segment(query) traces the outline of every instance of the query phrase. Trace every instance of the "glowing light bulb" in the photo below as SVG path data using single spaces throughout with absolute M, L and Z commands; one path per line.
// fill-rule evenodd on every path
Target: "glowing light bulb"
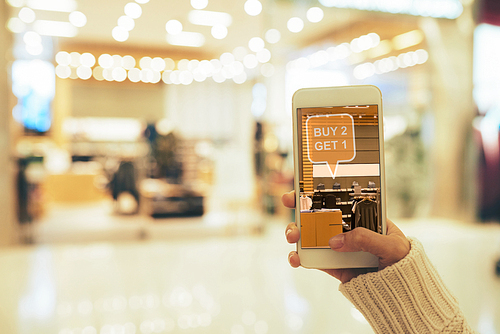
M 256 16 L 260 14 L 262 10 L 262 5 L 260 1 L 256 0 L 247 0 L 244 5 L 244 9 L 247 14 L 251 16 Z
M 324 15 L 324 13 L 322 9 L 318 7 L 312 7 L 307 11 L 306 16 L 309 21 L 314 23 L 319 22 L 323 19 Z
M 304 28 L 304 24 L 303 20 L 297 17 L 293 17 L 289 19 L 287 23 L 287 27 L 291 32 L 296 33 L 300 32 Z
M 183 31 L 183 26 L 181 22 L 177 20 L 169 20 L 166 24 L 165 28 L 167 32 L 168 33 L 172 35 L 176 35 Z

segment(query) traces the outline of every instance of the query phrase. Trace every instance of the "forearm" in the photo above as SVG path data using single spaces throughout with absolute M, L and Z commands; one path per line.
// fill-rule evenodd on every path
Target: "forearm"
M 380 271 L 361 275 L 344 284 L 341 284 L 339 289 L 365 317 L 377 333 L 474 333 L 466 321 L 455 298 L 446 287 L 427 257 L 421 244 L 416 240 L 409 239 L 411 246 L 409 254 L 399 262 Z

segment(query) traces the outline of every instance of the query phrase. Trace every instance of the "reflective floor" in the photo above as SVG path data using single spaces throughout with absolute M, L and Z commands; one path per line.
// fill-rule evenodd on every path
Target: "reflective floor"
M 214 233 L 201 238 L 178 237 L 165 239 L 121 240 L 74 244 L 57 243 L 0 250 L 0 333 L 75 334 L 194 333 L 262 334 L 271 333 L 337 333 L 342 334 L 373 333 L 364 319 L 339 292 L 337 281 L 319 271 L 289 268 L 286 255 L 293 247 L 284 242 L 283 229 L 287 222 L 265 219 L 266 227 L 261 235 Z M 458 298 L 470 324 L 482 334 L 500 333 L 500 277 L 494 276 L 494 263 L 500 255 L 500 225 L 477 225 L 437 220 L 397 222 L 407 235 L 415 236 L 421 240 L 428 254 L 447 284 Z

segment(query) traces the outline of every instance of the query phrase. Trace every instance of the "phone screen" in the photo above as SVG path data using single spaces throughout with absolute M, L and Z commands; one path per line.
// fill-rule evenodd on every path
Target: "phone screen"
M 382 233 L 381 204 L 381 185 L 378 105 L 355 105 L 349 106 L 298 108 L 298 127 L 299 187 L 301 242 L 302 248 L 329 248 L 328 241 L 334 235 L 360 227 L 366 228 L 378 233 Z

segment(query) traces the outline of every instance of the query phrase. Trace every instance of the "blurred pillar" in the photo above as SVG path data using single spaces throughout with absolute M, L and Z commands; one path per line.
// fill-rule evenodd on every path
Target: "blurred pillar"
M 0 48 L 1 52 L 0 57 L 0 246 L 4 246 L 16 243 L 17 238 L 14 205 L 15 203 L 14 198 L 15 194 L 13 178 L 13 169 L 10 154 L 11 150 L 10 143 L 10 130 L 9 126 L 11 109 L 9 103 L 10 89 L 8 77 L 8 55 L 11 49 L 11 33 L 5 28 L 8 18 L 9 9 L 5 1 L 0 1 L 0 41 Z
M 473 119 L 476 114 L 472 94 L 472 71 L 473 37 L 474 24 L 470 6 L 467 6 L 460 18 L 456 20 L 435 19 L 427 18 L 421 20 L 420 25 L 425 34 L 428 43 L 432 73 L 431 83 L 433 94 L 433 105 L 435 125 L 432 159 L 433 178 L 432 201 L 431 215 L 442 217 L 464 219 L 472 219 L 474 215 L 474 203 L 473 198 L 470 194 L 471 183 L 475 178 L 474 171 L 470 168 L 471 164 L 465 160 L 468 142 Z

